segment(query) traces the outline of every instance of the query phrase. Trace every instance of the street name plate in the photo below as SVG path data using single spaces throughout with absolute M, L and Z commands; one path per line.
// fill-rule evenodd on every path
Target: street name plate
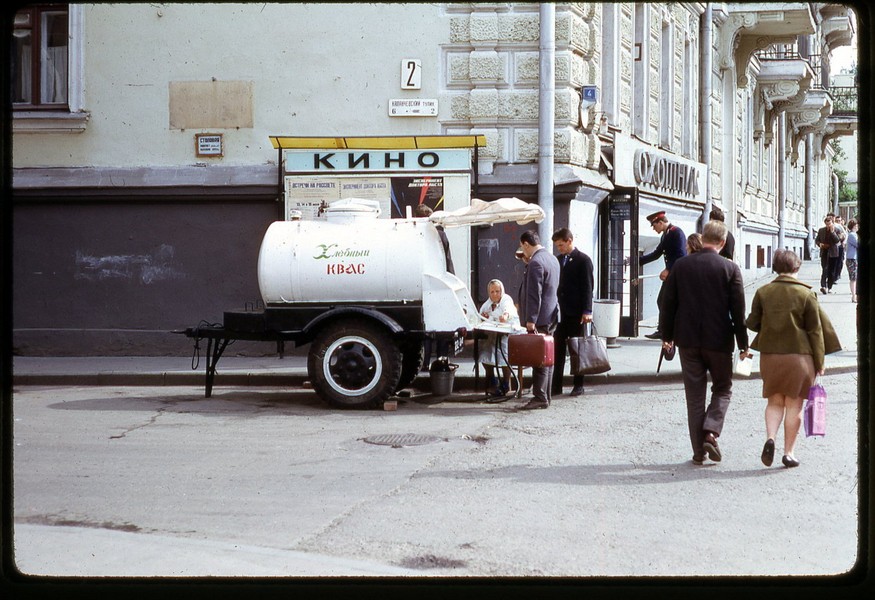
M 413 116 L 416 117 L 437 116 L 438 112 L 438 99 L 389 99 L 389 117 Z

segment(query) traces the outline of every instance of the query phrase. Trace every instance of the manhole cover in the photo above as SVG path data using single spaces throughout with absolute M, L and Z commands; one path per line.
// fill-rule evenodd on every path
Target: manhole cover
M 408 433 L 409 434 L 384 434 L 367 437 L 364 441 L 371 444 L 384 445 L 396 447 L 407 446 L 414 446 L 427 444 L 437 442 L 443 439 L 436 436 L 424 435 Z

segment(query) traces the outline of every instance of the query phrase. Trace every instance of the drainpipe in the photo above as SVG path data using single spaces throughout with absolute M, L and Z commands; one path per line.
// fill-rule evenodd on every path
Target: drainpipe
M 701 20 L 699 49 L 701 70 L 700 79 L 700 160 L 705 166 L 705 176 L 704 180 L 705 202 L 704 211 L 701 221 L 702 228 L 708 219 L 712 207 L 711 188 L 711 160 L 712 144 L 711 140 L 712 124 L 711 96 L 712 92 L 712 45 L 713 13 L 712 4 L 708 3 L 702 16 Z M 730 230 L 735 229 L 735 220 L 731 219 L 731 225 Z
M 550 249 L 553 229 L 554 211 L 553 191 L 554 187 L 554 132 L 555 110 L 555 4 L 547 2 L 540 3 L 539 12 L 540 23 L 539 28 L 540 41 L 539 48 L 539 128 L 538 140 L 539 148 L 538 203 L 545 213 L 545 218 L 539 225 L 538 230 L 542 245 Z
M 833 213 L 839 216 L 839 179 L 836 172 L 831 173 L 831 177 L 833 185 Z
M 787 129 L 786 112 L 782 111 L 778 119 L 778 136 L 777 155 L 778 153 L 777 184 L 778 232 L 777 250 L 783 250 L 785 247 L 785 221 L 786 187 L 787 172 L 786 159 L 786 139 Z M 806 165 L 806 179 L 808 169 Z
M 812 150 L 813 146 L 812 139 L 813 134 L 807 134 L 805 138 L 805 150 L 806 154 L 805 163 L 805 175 L 804 180 L 807 240 L 806 249 L 810 252 L 808 258 L 811 259 L 810 251 L 814 244 L 814 236 L 812 230 L 814 202 L 813 191 L 813 161 Z

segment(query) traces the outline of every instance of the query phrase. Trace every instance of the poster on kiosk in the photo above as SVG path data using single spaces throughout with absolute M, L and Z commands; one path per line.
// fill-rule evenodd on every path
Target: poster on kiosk
M 359 137 L 297 137 L 271 136 L 271 142 L 280 153 L 282 186 L 284 201 L 284 219 L 324 220 L 326 208 L 333 202 L 349 198 L 372 200 L 379 204 L 379 219 L 404 218 L 422 204 L 435 211 L 454 211 L 470 206 L 474 152 L 476 147 L 486 145 L 484 136 L 471 135 L 445 136 Z M 457 228 L 447 233 L 457 273 L 470 273 L 470 228 Z
M 286 220 L 293 214 L 304 219 L 322 219 L 320 207 L 340 199 L 355 198 L 377 200 L 381 207 L 381 218 L 402 218 L 406 216 L 406 208 L 424 204 L 435 210 L 455 210 L 470 204 L 472 161 L 472 146 L 478 142 L 478 136 L 423 136 L 417 137 L 358 138 L 273 138 L 282 150 L 283 178 Z

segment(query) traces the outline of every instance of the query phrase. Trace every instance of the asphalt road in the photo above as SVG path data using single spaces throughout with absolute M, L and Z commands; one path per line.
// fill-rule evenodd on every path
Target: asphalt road
M 850 572 L 858 560 L 860 496 L 858 469 L 857 374 L 843 373 L 824 377 L 829 396 L 827 437 L 801 439 L 797 448 L 800 468 L 764 467 L 759 458 L 765 434 L 759 378 L 737 380 L 721 443 L 723 462 L 692 466 L 681 381 L 592 385 L 583 398 L 557 398 L 549 410 L 518 413 L 508 405 L 487 405 L 462 398 L 432 403 L 426 393 L 400 403 L 396 411 L 335 411 L 310 392 L 254 388 L 221 388 L 209 399 L 192 387 L 20 387 L 14 394 L 14 560 L 24 575 L 99 576 L 205 576 L 550 577 L 836 576 Z

